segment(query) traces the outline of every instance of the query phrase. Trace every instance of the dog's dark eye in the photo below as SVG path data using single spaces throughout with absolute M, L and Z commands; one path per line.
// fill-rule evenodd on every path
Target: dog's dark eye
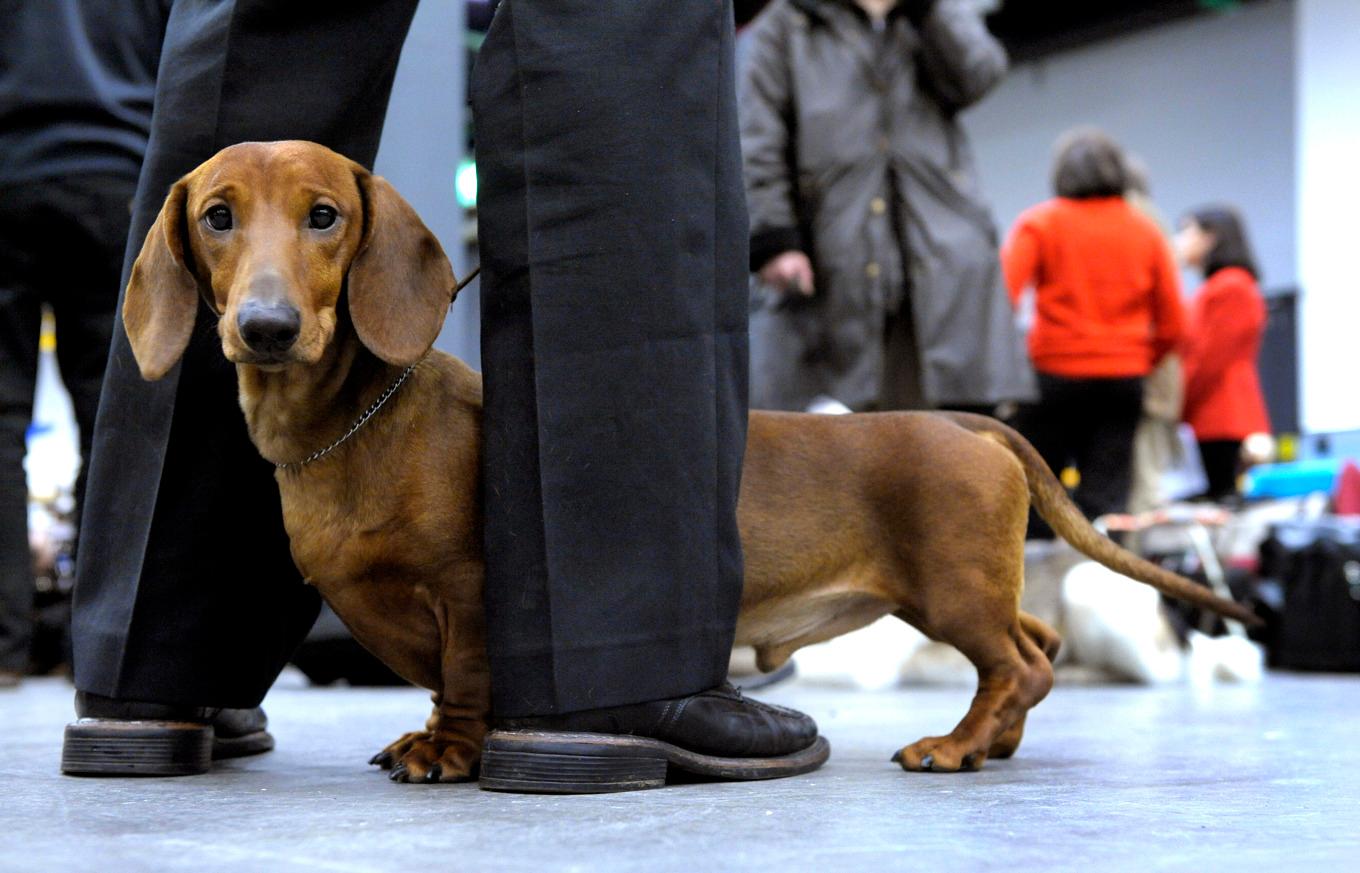
M 225 206 L 220 205 L 212 207 L 208 210 L 205 216 L 205 220 L 209 227 L 216 231 L 223 231 L 231 229 L 233 225 L 232 216 L 232 212 Z
M 314 207 L 311 211 L 309 217 L 309 226 L 314 229 L 328 229 L 333 225 L 337 217 L 337 212 L 334 208 L 322 205 Z

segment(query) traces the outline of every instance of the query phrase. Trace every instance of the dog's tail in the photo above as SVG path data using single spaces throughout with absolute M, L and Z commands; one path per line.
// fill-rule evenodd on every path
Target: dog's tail
M 1080 552 L 1112 570 L 1149 585 L 1167 595 L 1181 599 L 1252 626 L 1259 626 L 1263 622 L 1245 606 L 1215 595 L 1209 589 L 1131 553 L 1097 531 L 1070 499 L 1065 489 L 1030 442 L 1016 431 L 993 418 L 965 413 L 942 413 L 961 427 L 1000 442 L 1016 457 L 1023 467 L 1034 507 L 1055 532 Z

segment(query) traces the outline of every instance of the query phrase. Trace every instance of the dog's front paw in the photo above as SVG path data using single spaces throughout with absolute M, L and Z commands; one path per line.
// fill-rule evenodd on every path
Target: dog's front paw
M 969 748 L 950 737 L 928 737 L 901 749 L 892 756 L 892 761 L 899 764 L 904 770 L 918 772 L 953 772 L 979 770 L 987 758 L 986 750 Z
M 407 733 L 374 756 L 369 763 L 388 771 L 391 781 L 407 783 L 465 782 L 476 778 L 481 751 L 481 740 L 425 731 Z

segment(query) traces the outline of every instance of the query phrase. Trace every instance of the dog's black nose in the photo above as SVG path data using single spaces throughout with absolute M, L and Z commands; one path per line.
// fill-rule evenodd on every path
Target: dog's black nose
M 294 307 L 284 304 L 246 302 L 238 312 L 238 328 L 243 341 L 253 351 L 264 354 L 276 354 L 288 350 L 297 339 L 300 329 L 300 314 Z

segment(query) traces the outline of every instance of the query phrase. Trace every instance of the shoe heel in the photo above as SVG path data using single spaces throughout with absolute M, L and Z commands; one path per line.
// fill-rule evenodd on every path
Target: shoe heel
M 181 776 L 207 773 L 210 767 L 214 733 L 210 726 L 193 723 L 114 722 L 101 720 L 71 723 L 65 729 L 60 770 L 67 775 L 88 776 Z
M 581 735 L 571 738 L 546 737 L 541 734 L 517 734 L 513 732 L 493 732 L 485 743 L 480 769 L 479 784 L 483 790 L 529 793 L 565 794 L 609 793 L 661 787 L 666 783 L 667 763 L 665 755 L 643 745 L 630 747 L 605 742 L 597 746 Z

